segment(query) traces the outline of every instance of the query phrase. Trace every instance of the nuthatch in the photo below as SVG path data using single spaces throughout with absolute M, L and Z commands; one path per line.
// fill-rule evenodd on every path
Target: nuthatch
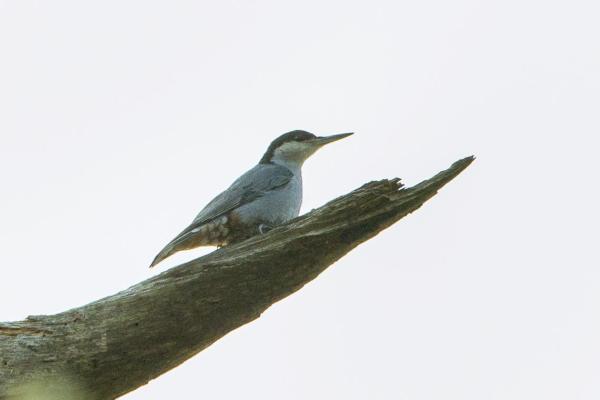
M 305 160 L 324 145 L 352 135 L 347 133 L 323 137 L 318 137 L 306 131 L 297 130 L 283 134 L 272 142 L 258 164 L 238 178 L 231 186 L 212 200 L 196 217 L 191 224 L 161 250 L 152 262 L 151 267 L 177 252 L 203 246 L 223 246 L 244 240 L 257 234 L 264 233 L 274 227 L 298 216 L 302 200 L 302 181 L 301 168 Z

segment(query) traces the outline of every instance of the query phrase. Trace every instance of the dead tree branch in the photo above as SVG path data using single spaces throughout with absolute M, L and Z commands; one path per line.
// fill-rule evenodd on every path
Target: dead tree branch
M 456 162 L 448 169 L 410 188 L 403 188 L 398 179 L 372 182 L 276 229 L 238 244 L 223 248 L 190 262 L 171 269 L 114 295 L 56 315 L 32 316 L 23 321 L 0 324 L 0 399 L 23 399 L 30 391 L 42 390 L 49 396 L 98 400 L 113 399 L 133 390 L 173 368 L 202 350 L 229 332 L 257 318 L 274 303 L 295 292 L 352 249 L 417 209 L 472 162 L 473 158 L 469 157 Z

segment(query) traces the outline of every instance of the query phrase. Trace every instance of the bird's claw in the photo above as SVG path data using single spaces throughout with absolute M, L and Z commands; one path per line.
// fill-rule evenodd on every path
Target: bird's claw
M 258 230 L 260 234 L 264 234 L 273 229 L 274 228 L 266 224 L 261 224 L 258 226 Z

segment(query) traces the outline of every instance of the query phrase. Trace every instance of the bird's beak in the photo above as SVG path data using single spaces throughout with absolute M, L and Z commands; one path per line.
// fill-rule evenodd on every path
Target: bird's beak
M 319 147 L 324 145 L 344 138 L 349 136 L 353 134 L 353 132 L 349 133 L 347 133 L 337 134 L 329 136 L 319 137 L 315 138 L 310 141 L 318 145 Z

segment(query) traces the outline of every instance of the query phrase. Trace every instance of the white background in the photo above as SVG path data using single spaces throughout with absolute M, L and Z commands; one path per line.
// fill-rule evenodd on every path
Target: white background
M 462 157 L 475 153 L 478 161 L 417 212 L 346 256 L 304 289 L 269 309 L 259 320 L 233 332 L 202 353 L 123 399 L 463 399 L 599 399 L 600 393 L 600 264 L 598 254 L 598 136 L 600 125 L 600 10 L 597 1 L 264 1 L 65 1 L 0 0 L 0 320 L 19 320 L 30 314 L 53 313 L 107 296 L 206 250 L 177 256 L 151 271 L 146 267 L 161 247 L 190 222 L 201 207 L 259 159 L 271 140 L 292 128 L 322 134 L 355 131 L 356 135 L 321 150 L 305 164 L 305 212 L 372 179 L 400 176 L 408 186 L 430 176 Z

